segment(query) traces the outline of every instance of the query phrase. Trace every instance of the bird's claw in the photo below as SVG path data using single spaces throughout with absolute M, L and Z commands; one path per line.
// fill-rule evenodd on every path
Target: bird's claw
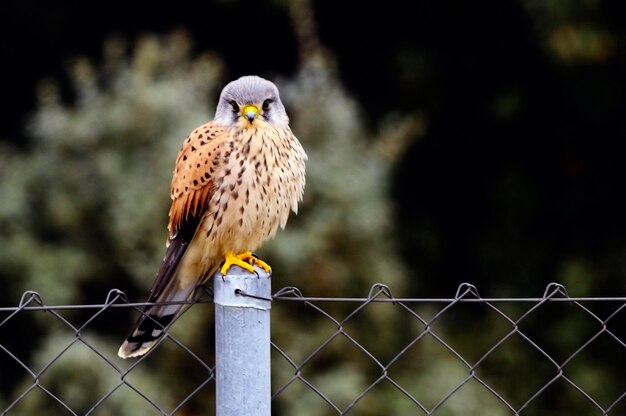
M 237 255 L 230 251 L 226 253 L 224 262 L 221 264 L 220 269 L 222 276 L 225 276 L 232 265 L 236 265 L 251 273 L 255 273 L 260 278 L 253 265 L 257 265 L 267 273 L 271 273 L 271 267 L 266 263 L 251 252 L 247 251 Z

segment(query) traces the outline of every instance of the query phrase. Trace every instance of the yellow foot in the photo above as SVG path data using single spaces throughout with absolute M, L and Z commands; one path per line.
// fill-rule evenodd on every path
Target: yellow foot
M 230 251 L 228 251 L 225 256 L 225 259 L 220 271 L 223 275 L 226 275 L 231 266 L 236 265 L 254 274 L 254 265 L 257 265 L 269 273 L 271 268 L 268 264 L 259 259 L 253 254 L 249 251 L 247 251 L 237 255 Z
M 257 265 L 265 271 L 265 272 L 270 273 L 271 271 L 271 267 L 265 262 L 257 257 L 256 255 L 249 251 L 246 251 L 237 257 L 247 262 L 252 265 Z

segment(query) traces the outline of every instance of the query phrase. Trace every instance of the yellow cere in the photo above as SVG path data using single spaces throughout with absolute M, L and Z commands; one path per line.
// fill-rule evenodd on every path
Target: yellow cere
M 242 115 L 243 114 L 248 114 L 249 111 L 251 111 L 258 115 L 259 111 L 257 107 L 252 105 L 247 105 L 249 106 L 244 107 Z

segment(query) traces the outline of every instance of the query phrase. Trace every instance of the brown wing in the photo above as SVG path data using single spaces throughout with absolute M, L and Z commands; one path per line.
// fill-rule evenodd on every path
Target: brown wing
M 167 251 L 150 292 L 150 301 L 155 301 L 161 296 L 171 280 L 179 263 L 194 235 L 199 225 L 213 192 L 214 186 L 212 180 L 212 175 L 219 163 L 220 156 L 219 147 L 227 138 L 225 130 L 220 125 L 210 122 L 195 129 L 185 140 L 177 158 L 171 186 L 171 193 L 172 203 L 169 213 L 169 231 Z
M 154 283 L 150 291 L 149 302 L 184 301 L 193 293 L 195 283 L 183 287 L 176 280 L 178 266 L 194 236 L 208 205 L 214 189 L 213 174 L 220 162 L 220 145 L 228 139 L 227 132 L 220 126 L 211 122 L 197 128 L 185 140 L 177 158 L 171 188 L 172 203 L 169 214 L 170 220 L 168 225 L 169 235 L 166 253 Z M 164 329 L 173 321 L 181 306 L 177 305 L 159 305 L 147 306 L 132 332 L 120 348 L 118 355 L 125 358 L 145 354 L 164 333 Z
M 212 180 L 213 174 L 220 162 L 219 146 L 226 140 L 226 133 L 223 127 L 213 122 L 210 122 L 199 127 L 190 134 L 185 140 L 177 158 L 172 182 L 170 195 L 173 201 L 169 213 L 169 220 L 168 229 L 170 233 L 170 238 L 182 229 L 185 222 L 191 218 L 202 216 L 215 188 Z

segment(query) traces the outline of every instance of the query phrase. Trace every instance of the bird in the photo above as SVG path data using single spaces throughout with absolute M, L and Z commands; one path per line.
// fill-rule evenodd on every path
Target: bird
M 123 358 L 137 357 L 145 354 L 157 343 L 180 310 L 183 301 L 190 299 L 195 289 L 218 271 L 224 276 L 234 264 L 254 274 L 254 264 L 270 273 L 271 267 L 253 253 L 262 243 L 275 235 L 279 226 L 284 229 L 291 211 L 296 214 L 304 193 L 306 152 L 290 129 L 288 116 L 275 83 L 260 77 L 249 74 L 227 84 L 221 92 L 213 120 L 194 129 L 185 139 L 177 157 L 170 189 L 171 202 L 165 255 L 149 293 L 148 303 L 158 303 L 146 307 L 130 334 L 119 348 L 118 355 Z

